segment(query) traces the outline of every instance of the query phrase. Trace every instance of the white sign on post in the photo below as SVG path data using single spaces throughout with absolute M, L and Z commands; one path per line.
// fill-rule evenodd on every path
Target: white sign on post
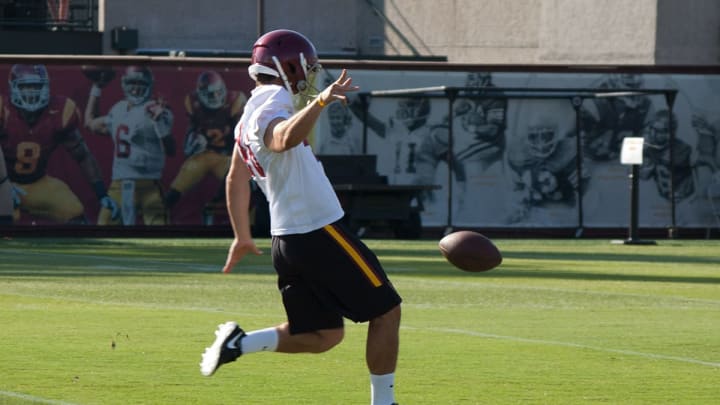
M 630 165 L 641 165 L 643 161 L 643 149 L 644 137 L 625 137 L 623 140 L 620 159 L 621 164 Z

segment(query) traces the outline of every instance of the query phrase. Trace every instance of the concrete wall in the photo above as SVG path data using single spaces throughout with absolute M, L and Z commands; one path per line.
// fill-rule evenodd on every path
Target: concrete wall
M 713 0 L 301 0 L 290 1 L 264 0 L 217 0 L 201 2 L 194 0 L 99 0 L 105 2 L 105 53 L 112 53 L 108 30 L 123 25 L 138 29 L 140 48 L 249 50 L 259 32 L 258 5 L 264 3 L 262 26 L 265 31 L 281 27 L 299 30 L 308 35 L 322 53 L 357 55 L 397 55 L 446 56 L 450 62 L 488 64 L 716 64 L 720 59 L 720 2 Z
M 139 48 L 194 49 L 213 49 L 233 51 L 249 51 L 259 33 L 258 0 L 214 0 L 210 1 L 184 0 L 127 0 L 119 1 L 105 0 L 105 43 L 107 53 L 111 53 L 109 30 L 122 25 L 139 30 Z M 326 53 L 382 53 L 382 46 L 373 48 L 363 39 L 369 36 L 381 37 L 383 27 L 380 20 L 372 16 L 364 1 L 352 0 L 312 0 L 280 1 L 266 0 L 262 22 L 264 31 L 280 28 L 294 29 L 302 32 L 310 38 L 320 50 Z
M 720 1 L 714 0 L 658 0 L 658 26 L 656 50 L 656 64 L 710 64 L 715 65 L 720 63 Z

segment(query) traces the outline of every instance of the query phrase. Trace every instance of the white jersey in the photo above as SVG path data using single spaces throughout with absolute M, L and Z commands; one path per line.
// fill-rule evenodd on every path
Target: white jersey
M 319 229 L 342 218 L 344 213 L 332 186 L 327 177 L 321 164 L 313 153 L 310 145 L 304 142 L 285 152 L 277 153 L 268 149 L 264 143 L 263 136 L 270 122 L 277 118 L 288 118 L 294 113 L 291 95 L 284 87 L 276 85 L 264 85 L 254 89 L 245 107 L 243 115 L 235 128 L 235 137 L 238 141 L 236 146 L 251 172 L 255 181 L 264 193 L 269 203 L 272 235 L 284 235 L 305 233 Z
M 172 114 L 168 109 L 160 107 L 155 100 L 148 100 L 138 105 L 130 105 L 126 99 L 115 104 L 105 119 L 115 146 L 112 176 L 112 180 L 133 179 L 160 179 L 165 163 L 165 154 L 161 138 L 171 135 L 173 118 Z

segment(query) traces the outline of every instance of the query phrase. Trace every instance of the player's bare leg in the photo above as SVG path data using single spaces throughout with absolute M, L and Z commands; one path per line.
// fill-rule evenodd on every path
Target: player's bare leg
M 399 348 L 399 330 L 401 315 L 401 307 L 398 305 L 386 313 L 376 318 L 372 319 L 369 323 L 366 347 L 366 357 L 367 365 L 371 375 L 372 405 L 385 405 L 394 403 L 394 374 L 397 363 Z
M 212 376 L 221 365 L 234 361 L 243 354 L 259 352 L 263 351 L 289 353 L 321 353 L 331 349 L 343 340 L 344 334 L 344 328 L 325 329 L 307 333 L 290 334 L 289 325 L 285 323 L 278 326 L 245 333 L 235 322 L 227 322 L 218 326 L 214 343 L 203 352 L 200 365 L 201 373 L 206 376 Z
M 278 332 L 278 339 L 277 352 L 288 353 L 321 353 L 329 350 L 341 342 L 344 336 L 344 328 L 325 329 L 307 333 L 303 333 L 291 335 L 289 331 L 289 325 L 285 323 L 275 328 Z
M 401 314 L 400 306 L 398 305 L 386 313 L 369 321 L 366 351 L 366 360 L 369 371 L 374 374 L 385 374 L 394 372 L 397 362 L 399 347 L 399 329 Z

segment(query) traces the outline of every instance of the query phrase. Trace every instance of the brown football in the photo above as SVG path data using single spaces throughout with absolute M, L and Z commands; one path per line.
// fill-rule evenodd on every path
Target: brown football
M 82 72 L 85 76 L 89 80 L 100 87 L 104 87 L 113 80 L 116 75 L 116 73 L 111 66 L 104 66 L 82 65 Z
M 493 242 L 482 234 L 476 232 L 463 230 L 451 233 L 443 237 L 439 242 L 439 248 L 444 257 L 452 264 L 456 267 L 464 271 L 471 272 L 482 272 L 490 270 L 500 265 L 502 261 L 502 256 L 500 252 Z

